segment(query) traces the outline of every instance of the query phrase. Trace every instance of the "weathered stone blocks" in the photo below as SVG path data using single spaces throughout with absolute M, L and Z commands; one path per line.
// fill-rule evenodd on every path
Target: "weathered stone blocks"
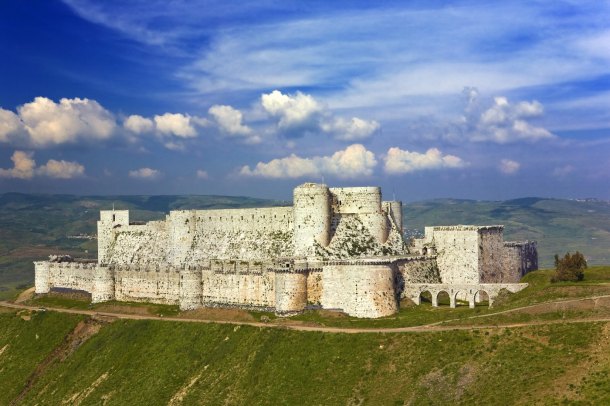
M 368 318 L 375 318 L 388 316 L 397 312 L 398 305 L 396 296 L 394 271 L 391 264 L 346 264 L 323 266 L 323 290 L 321 302 L 323 308 L 340 310 L 352 316 Z
M 35 287 L 38 294 L 60 287 L 91 292 L 93 302 L 113 300 L 176 304 L 185 310 L 206 306 L 250 308 L 275 311 L 283 315 L 302 311 L 309 306 L 340 310 L 357 317 L 385 317 L 398 311 L 398 299 L 417 284 L 479 284 L 485 282 L 515 282 L 526 272 L 537 267 L 536 243 L 504 243 L 502 226 L 460 226 L 426 227 L 426 237 L 413 245 L 414 255 L 409 252 L 402 235 L 402 202 L 383 201 L 379 187 L 331 188 L 321 184 L 307 183 L 294 189 L 294 207 L 212 210 L 183 210 L 170 212 L 164 220 L 145 223 L 130 222 L 128 210 L 101 211 L 98 223 L 98 260 L 96 264 L 72 261 L 59 256 L 53 261 L 35 262 Z M 458 290 L 456 294 L 473 295 Z

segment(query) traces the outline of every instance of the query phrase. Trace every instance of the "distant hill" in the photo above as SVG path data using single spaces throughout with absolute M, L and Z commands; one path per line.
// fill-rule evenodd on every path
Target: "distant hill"
M 0 298 L 13 295 L 16 287 L 33 282 L 33 260 L 46 258 L 50 253 L 64 252 L 79 256 L 96 257 L 97 240 L 87 240 L 85 236 L 94 236 L 100 209 L 130 209 L 132 220 L 145 221 L 162 218 L 169 210 L 262 207 L 286 205 L 290 202 L 231 196 L 98 196 L 42 195 L 7 193 L 0 195 Z M 405 226 L 411 234 L 421 234 L 425 225 L 477 224 L 505 224 L 505 239 L 514 240 L 534 239 L 539 241 L 540 267 L 551 267 L 554 253 L 578 250 L 585 254 L 590 264 L 610 264 L 610 202 L 591 200 L 581 201 L 556 199 L 525 198 L 500 202 L 442 199 L 405 204 Z
M 582 200 L 549 199 L 543 198 L 523 198 L 505 201 L 484 201 L 441 199 L 405 204 L 405 227 L 411 230 L 423 230 L 425 225 L 478 224 L 501 224 L 505 226 L 505 240 L 538 240 L 540 268 L 552 267 L 554 254 L 562 254 L 568 251 L 578 250 L 584 253 L 590 265 L 610 264 L 610 202 L 591 199 Z

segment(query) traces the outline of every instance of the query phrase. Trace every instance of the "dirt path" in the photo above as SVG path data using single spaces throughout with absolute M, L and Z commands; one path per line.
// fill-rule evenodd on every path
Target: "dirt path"
M 413 333 L 481 329 L 516 328 L 537 325 L 566 324 L 593 322 L 610 322 L 610 317 L 594 317 L 577 319 L 543 320 L 518 323 L 480 325 L 442 325 L 445 323 L 458 320 L 486 317 L 528 309 L 533 307 L 553 305 L 559 303 L 568 303 L 610 297 L 609 295 L 555 301 L 536 304 L 483 315 L 472 316 L 465 319 L 452 319 L 424 325 L 406 327 L 384 328 L 352 328 L 294 325 L 287 325 L 259 322 L 225 321 L 171 317 L 163 317 L 148 315 L 130 314 L 73 309 L 53 308 L 47 308 L 47 310 L 71 314 L 79 314 L 99 317 L 99 316 L 122 319 L 141 320 L 153 320 L 183 322 L 200 323 L 208 324 L 213 323 L 235 325 L 246 325 L 264 328 L 280 328 L 289 330 L 355 334 L 360 333 Z M 0 301 L 0 306 L 16 309 L 38 310 L 39 307 Z
M 35 287 L 31 287 L 20 293 L 15 301 L 15 303 L 22 303 L 32 298 L 34 294 L 35 290 Z
M 600 299 L 605 299 L 610 298 L 610 295 L 598 295 L 596 296 L 592 296 L 581 298 L 569 299 L 565 299 L 543 302 L 525 306 L 518 307 L 501 311 L 479 315 L 470 316 L 465 318 L 449 319 L 429 324 L 427 326 L 435 326 L 456 321 L 460 321 L 472 319 L 476 319 L 489 317 L 503 314 L 516 313 L 526 310 L 543 309 L 548 309 L 553 306 L 567 304 L 571 304 L 588 301 L 597 301 Z

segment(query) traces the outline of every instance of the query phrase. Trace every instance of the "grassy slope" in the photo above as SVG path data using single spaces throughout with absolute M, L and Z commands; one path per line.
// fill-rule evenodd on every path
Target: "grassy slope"
M 185 386 L 184 404 L 396 404 L 439 404 L 443 403 L 478 404 L 555 404 L 564 401 L 586 404 L 609 404 L 610 397 L 610 323 L 579 323 L 505 329 L 392 334 L 337 334 L 174 322 L 118 320 L 104 327 L 64 361 L 53 364 L 33 387 L 24 400 L 25 404 L 59 404 L 76 399 L 86 404 L 165 404 Z M 75 325 L 79 318 L 47 312 L 35 314 L 31 321 L 25 321 L 12 313 L 0 314 L 0 349 L 19 335 L 21 351 L 10 347 L 0 358 L 0 392 L 8 399 L 20 390 L 28 373 L 59 340 L 60 336 Z M 610 266 L 587 269 L 585 283 L 548 284 L 549 271 L 538 271 L 525 276 L 531 288 L 511 296 L 494 311 L 565 297 L 581 297 L 602 292 L 609 294 Z M 458 315 L 486 314 L 487 310 L 435 308 L 420 306 L 421 313 L 403 313 L 412 316 L 419 314 L 423 321 L 450 319 Z M 485 320 L 489 323 L 524 321 L 497 317 Z M 322 321 L 325 325 L 342 324 L 341 319 L 331 318 Z M 73 306 L 67 298 L 64 303 L 56 301 L 49 304 Z M 16 364 L 23 365 L 24 372 L 14 374 Z M 36 344 L 44 350 L 28 352 Z M 378 325 L 397 323 L 390 318 Z M 596 314 L 591 312 L 577 315 L 583 317 Z M 536 319 L 548 318 L 543 314 L 537 314 Z M 400 324 L 409 319 L 398 317 Z
M 41 361 L 59 345 L 63 339 L 75 326 L 82 318 L 81 316 L 67 315 L 51 312 L 36 312 L 31 315 L 28 321 L 28 312 L 21 312 L 19 315 L 15 313 L 0 313 L 0 405 L 6 405 L 19 394 L 27 379 Z
M 25 397 L 24 404 L 60 404 L 76 397 L 85 404 L 127 404 L 138 405 L 165 404 L 181 389 L 198 377 L 185 393 L 184 404 L 391 404 L 402 404 L 411 400 L 416 404 L 464 403 L 489 404 L 530 404 L 534 402 L 557 402 L 565 396 L 599 404 L 610 402 L 607 380 L 609 365 L 606 355 L 590 351 L 602 345 L 607 350 L 608 324 L 565 325 L 492 331 L 464 331 L 417 334 L 371 334 L 349 335 L 308 332 L 304 333 L 274 329 L 150 321 L 116 321 L 106 326 L 64 361 L 53 365 Z M 7 399 L 18 390 L 17 382 L 24 382 L 22 374 L 9 380 L 0 380 L 0 392 Z M 26 352 L 1 365 L 11 368 L 16 362 L 32 365 L 33 357 Z M 24 333 L 33 331 L 25 322 L 18 325 Z M 69 316 L 60 315 L 69 326 L 74 322 Z M 2 323 L 16 316 L 2 314 Z M 8 341 L 3 330 L 0 340 Z M 578 375 L 583 367 L 588 374 Z M 34 338 L 22 336 L 31 343 Z

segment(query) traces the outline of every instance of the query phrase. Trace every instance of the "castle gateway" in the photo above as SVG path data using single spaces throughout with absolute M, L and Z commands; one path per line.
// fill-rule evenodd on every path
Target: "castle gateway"
M 446 290 L 454 307 L 456 298 L 468 300 L 473 307 L 481 292 L 488 295 L 490 303 L 501 287 L 516 292 L 527 285 L 518 283 L 522 275 L 537 268 L 536 242 L 503 242 L 503 226 L 457 226 L 425 227 L 425 237 L 407 245 L 403 238 L 402 202 L 398 201 L 382 201 L 380 187 L 330 188 L 322 184 L 306 183 L 295 188 L 293 206 L 249 209 L 171 211 L 164 220 L 142 224 L 130 223 L 128 210 L 101 211 L 97 226 L 98 258 L 96 263 L 67 260 L 62 257 L 53 257 L 48 261 L 35 262 L 35 293 L 47 293 L 53 288 L 67 288 L 91 292 L 93 303 L 113 300 L 177 304 L 184 310 L 206 307 L 233 307 L 273 311 L 279 314 L 294 314 L 309 308 L 335 309 L 357 317 L 377 318 L 397 313 L 401 298 L 409 297 L 418 303 L 421 291 L 433 293 L 433 305 L 439 292 Z

